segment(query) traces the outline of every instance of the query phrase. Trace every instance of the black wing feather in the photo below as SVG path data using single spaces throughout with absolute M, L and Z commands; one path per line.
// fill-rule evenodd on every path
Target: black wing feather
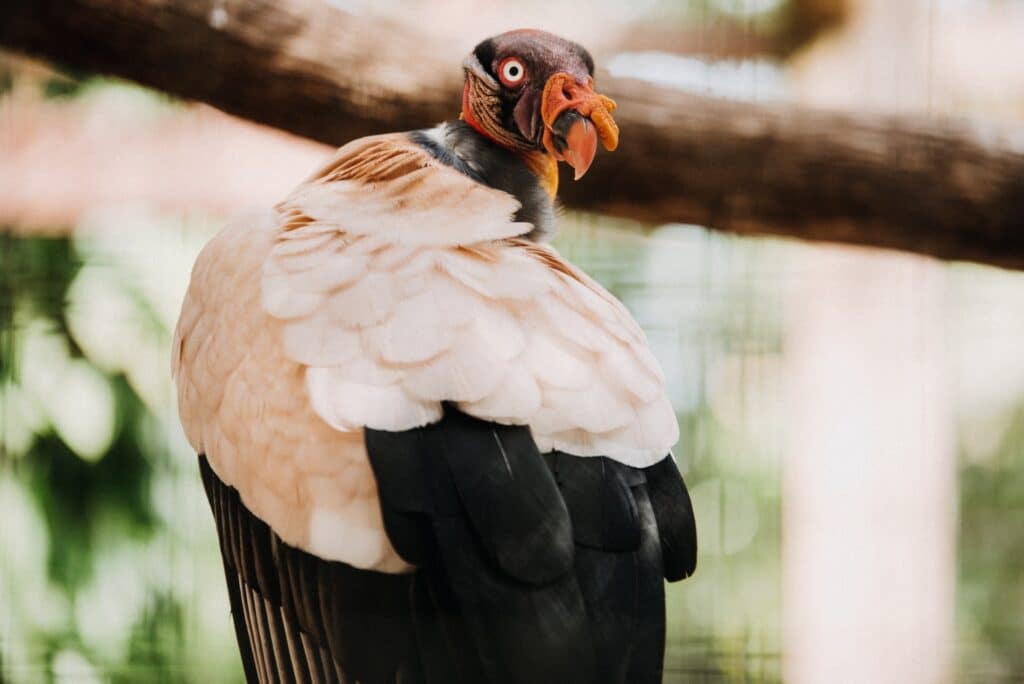
M 356 681 L 370 684 L 418 681 L 410 603 L 412 575 L 394 575 L 361 570 L 340 562 L 326 561 L 288 545 L 242 504 L 237 491 L 220 481 L 203 455 L 199 457 L 200 469 L 217 526 L 234 624 L 246 679 L 250 682 L 314 682 L 329 684 Z
M 200 468 L 217 525 L 235 628 L 248 682 L 482 683 L 589 682 L 652 684 L 661 680 L 665 635 L 664 578 L 679 579 L 694 572 L 697 542 L 688 491 L 671 456 L 646 469 L 633 468 L 603 457 L 581 458 L 558 452 L 540 455 L 527 427 L 491 424 L 446 407 L 444 418 L 437 424 L 399 433 L 366 430 L 366 446 L 378 485 L 385 528 L 398 553 L 419 567 L 413 576 L 376 573 L 321 559 L 286 544 L 242 504 L 237 491 L 221 482 L 201 455 Z
M 674 460 L 671 456 L 645 469 L 647 488 L 659 531 L 666 579 L 676 581 L 691 576 L 695 570 L 697 561 L 697 541 L 695 521 L 690 497 Z
M 416 548 L 426 589 L 417 594 L 432 601 L 429 615 L 417 614 L 417 633 L 424 629 L 451 648 L 444 656 L 458 663 L 458 682 L 596 682 L 593 646 L 584 604 L 572 570 L 573 544 L 569 515 L 551 474 L 525 426 L 498 425 L 482 421 L 448 408 L 440 423 L 400 433 L 366 430 L 366 442 L 379 490 L 385 521 L 401 520 L 403 516 L 422 516 L 426 524 L 419 528 L 424 538 L 392 540 L 398 550 Z M 413 526 L 398 525 L 405 535 Z M 411 469 L 407 458 L 419 461 Z
M 568 512 L 552 476 L 526 426 L 508 426 L 482 421 L 456 411 L 450 411 L 442 428 L 436 431 L 462 506 L 481 544 L 506 573 L 523 582 L 544 584 L 563 576 L 572 568 L 573 552 L 572 529 Z
M 658 496 L 649 491 L 651 469 L 638 469 L 601 457 L 580 458 L 559 452 L 540 455 L 527 427 L 498 425 L 467 416 L 448 405 L 440 423 L 399 433 L 366 430 L 366 445 L 378 484 L 385 524 L 397 551 L 419 566 L 413 601 L 420 658 L 429 682 L 660 682 L 665 638 L 664 576 L 670 573 L 665 557 L 678 565 L 678 553 L 663 554 L 662 540 L 677 544 L 693 521 L 688 496 L 671 456 L 652 468 Z M 695 553 L 695 533 L 691 528 L 689 549 Z M 658 528 L 664 520 L 669 536 Z
M 210 468 L 204 456 L 199 456 L 200 470 L 205 491 L 209 500 L 217 528 L 229 597 L 231 614 L 238 642 L 244 671 L 248 682 L 258 681 L 255 660 L 247 636 L 248 630 L 242 598 L 238 588 L 238 575 L 233 569 L 235 563 L 228 560 L 236 558 L 233 547 L 233 540 L 235 536 L 230 529 L 230 516 L 227 511 L 226 498 L 227 490 Z
M 602 457 L 581 458 L 558 452 L 545 455 L 571 514 L 575 543 L 586 547 L 608 551 L 631 551 L 639 548 L 641 533 L 640 518 L 630 486 L 631 482 L 643 484 L 643 472 Z

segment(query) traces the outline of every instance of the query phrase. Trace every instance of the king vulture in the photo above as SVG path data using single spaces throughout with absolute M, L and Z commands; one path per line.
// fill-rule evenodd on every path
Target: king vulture
M 171 352 L 181 420 L 195 450 L 220 542 L 234 626 L 248 682 L 644 683 L 661 681 L 665 640 L 665 581 L 688 577 L 696 566 L 696 533 L 689 496 L 670 450 L 679 435 L 661 371 L 638 326 L 620 302 L 544 242 L 553 230 L 559 160 L 585 174 L 600 140 L 609 151 L 619 142 L 612 100 L 594 92 L 593 59 L 580 45 L 543 32 L 523 29 L 482 41 L 465 60 L 461 120 L 423 130 L 362 138 L 351 142 L 272 210 L 235 222 L 212 239 L 195 263 Z

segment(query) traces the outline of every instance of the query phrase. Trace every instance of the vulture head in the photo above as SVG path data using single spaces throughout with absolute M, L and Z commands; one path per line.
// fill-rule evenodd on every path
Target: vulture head
M 462 119 L 483 135 L 505 148 L 522 153 L 539 153 L 555 161 L 564 161 L 573 167 L 577 181 L 585 174 L 595 157 L 598 137 L 608 151 L 614 150 L 618 142 L 618 128 L 611 115 L 617 105 L 611 99 L 594 91 L 594 62 L 587 50 L 575 43 L 539 30 L 523 29 L 504 33 L 480 42 L 463 63 L 466 76 L 462 107 Z

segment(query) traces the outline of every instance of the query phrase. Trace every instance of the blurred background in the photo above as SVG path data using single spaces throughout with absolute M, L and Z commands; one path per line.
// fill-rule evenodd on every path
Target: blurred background
M 1024 678 L 1024 273 L 880 250 L 732 236 L 694 225 L 652 225 L 566 211 L 555 246 L 621 298 L 642 324 L 666 372 L 682 435 L 676 452 L 695 504 L 701 549 L 696 576 L 670 588 L 666 682 L 999 682 Z M 235 212 L 272 203 L 316 168 L 332 149 L 123 82 L 0 51 L 0 682 L 241 682 L 215 533 L 192 453 L 178 424 L 169 367 L 169 341 L 193 261 L 205 241 Z M 334 0 L 343 11 L 403 22 L 468 49 L 486 35 L 526 24 L 565 33 L 592 46 L 609 73 L 722 98 L 1024 124 L 1024 4 L 1018 0 L 650 0 L 562 5 L 535 0 L 437 3 Z M 233 2 L 212 2 L 211 21 L 229 21 Z

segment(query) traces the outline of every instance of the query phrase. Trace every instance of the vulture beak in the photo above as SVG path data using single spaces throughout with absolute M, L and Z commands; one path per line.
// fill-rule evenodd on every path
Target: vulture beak
M 544 125 L 542 141 L 546 149 L 555 159 L 566 162 L 575 169 L 575 180 L 579 180 L 588 170 L 595 156 L 598 137 L 608 151 L 613 151 L 618 145 L 618 128 L 611 115 L 617 104 L 608 97 L 596 93 L 592 88 L 593 80 L 589 78 L 587 84 L 580 84 L 571 74 L 559 73 L 550 77 L 544 88 L 541 103 L 541 114 Z

